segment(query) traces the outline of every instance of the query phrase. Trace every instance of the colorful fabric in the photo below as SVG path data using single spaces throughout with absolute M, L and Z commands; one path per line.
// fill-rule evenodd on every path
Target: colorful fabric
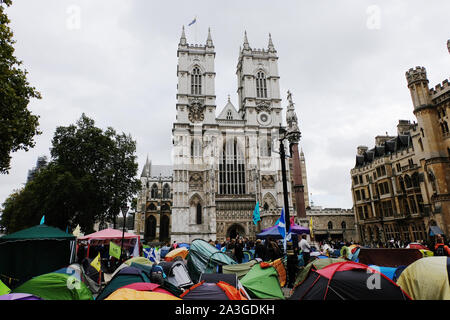
M 118 259 L 120 259 L 121 255 L 121 247 L 116 244 L 112 241 L 110 241 L 109 246 L 109 255 Z

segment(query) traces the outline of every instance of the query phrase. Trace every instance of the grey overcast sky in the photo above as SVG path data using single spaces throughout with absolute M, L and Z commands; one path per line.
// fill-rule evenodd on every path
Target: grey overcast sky
M 186 25 L 187 43 L 205 44 L 209 26 L 215 47 L 217 113 L 225 106 L 229 93 L 233 104 L 237 106 L 237 80 L 235 74 L 239 49 L 246 29 L 251 48 L 267 48 L 269 31 L 279 56 L 279 68 L 283 106 L 286 107 L 286 91 L 291 89 L 303 137 L 301 143 L 306 159 L 309 191 L 316 206 L 352 208 L 350 169 L 354 166 L 357 145 L 373 146 L 376 134 L 395 134 L 398 119 L 415 120 L 404 71 L 416 66 L 426 66 L 431 88 L 449 77 L 450 59 L 446 44 L 450 36 L 449 14 L 450 0 L 419 1 L 413 0 L 366 1 L 362 0 L 271 1 L 263 0 L 192 1 L 96 0 L 14 0 L 13 6 L 7 9 L 16 42 L 16 54 L 29 72 L 29 81 L 42 93 L 43 99 L 29 104 L 32 112 L 40 116 L 40 128 L 44 133 L 36 138 L 36 146 L 29 151 L 13 153 L 11 174 L 0 176 L 0 203 L 4 201 L 11 192 L 25 184 L 28 170 L 34 166 L 39 155 L 48 155 L 52 137 L 57 126 L 66 126 L 75 122 L 83 112 L 96 121 L 96 125 L 103 128 L 111 126 L 119 132 L 130 133 L 136 141 L 140 175 L 147 153 L 154 164 L 171 164 L 171 129 L 175 119 L 177 50 L 182 25 Z M 195 15 L 198 23 L 188 27 Z

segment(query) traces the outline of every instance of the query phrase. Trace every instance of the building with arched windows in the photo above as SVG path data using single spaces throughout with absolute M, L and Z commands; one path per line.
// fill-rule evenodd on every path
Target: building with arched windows
M 357 223 L 362 241 L 368 243 L 391 240 L 416 241 L 429 241 L 437 232 L 450 237 L 450 134 L 448 128 L 450 105 L 450 87 L 448 78 L 433 88 L 429 88 L 425 67 L 417 67 L 406 72 L 406 80 L 411 96 L 417 123 L 404 120 L 400 120 L 397 127 L 397 136 L 376 136 L 375 147 L 369 150 L 366 146 L 358 146 L 355 167 L 351 170 L 353 201 Z
M 173 201 L 171 225 L 171 239 L 180 242 L 189 242 L 196 238 L 219 240 L 238 235 L 253 237 L 261 229 L 272 225 L 279 217 L 283 203 L 283 195 L 280 156 L 277 152 L 279 130 L 283 123 L 282 116 L 283 108 L 280 93 L 280 77 L 278 73 L 278 57 L 270 35 L 267 49 L 251 49 L 246 33 L 239 54 L 237 66 L 237 105 L 232 104 L 230 95 L 222 108 L 217 108 L 215 90 L 215 50 L 210 31 L 204 45 L 188 44 L 183 27 L 177 53 L 178 59 L 177 73 L 178 79 L 176 108 L 177 112 L 176 120 L 173 125 Z M 260 204 L 262 220 L 257 226 L 251 221 L 256 202 Z M 295 215 L 292 200 L 291 183 L 288 187 L 291 215 Z M 291 177 L 288 159 L 287 166 L 287 178 Z
M 279 131 L 283 124 L 283 111 L 278 70 L 278 57 L 270 35 L 267 49 L 251 49 L 246 32 L 243 45 L 239 52 L 236 74 L 238 79 L 237 94 L 237 107 L 232 103 L 230 95 L 223 107 L 217 110 L 215 90 L 215 48 L 209 30 L 206 45 L 187 44 L 184 27 L 178 48 L 176 120 L 173 125 L 173 158 L 169 173 L 169 166 L 152 166 L 148 160 L 140 179 L 144 187 L 139 202 L 136 221 L 141 221 L 135 230 L 149 240 L 165 239 L 163 204 L 168 204 L 170 211 L 168 218 L 170 241 L 189 242 L 197 238 L 220 240 L 238 235 L 254 238 L 257 232 L 272 225 L 279 217 L 284 204 L 279 146 Z M 295 200 L 291 191 L 294 187 L 292 159 L 286 160 L 290 213 L 291 217 L 296 215 Z M 304 155 L 299 156 L 305 194 L 305 205 L 309 206 Z M 258 202 L 260 207 L 261 221 L 256 225 L 252 222 L 253 211 Z M 171 197 L 169 202 L 165 197 L 164 184 L 169 185 Z M 294 104 L 290 98 L 290 112 L 295 113 Z M 159 174 L 159 170 L 167 170 L 166 174 Z
M 172 199 L 173 177 L 173 169 L 171 165 L 152 165 L 151 161 L 147 157 L 141 176 L 142 191 L 137 200 L 137 212 L 135 216 L 135 232 L 143 236 L 146 241 L 151 242 L 163 242 L 170 241 L 170 236 L 171 214 L 173 203 Z

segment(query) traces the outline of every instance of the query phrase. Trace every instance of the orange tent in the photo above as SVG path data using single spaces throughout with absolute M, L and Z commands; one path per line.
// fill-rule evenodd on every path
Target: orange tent
M 183 258 L 184 259 L 185 259 L 189 251 L 184 247 L 180 248 L 178 248 L 173 250 L 166 254 L 165 258 L 165 261 L 171 261 L 176 257 L 178 256 Z

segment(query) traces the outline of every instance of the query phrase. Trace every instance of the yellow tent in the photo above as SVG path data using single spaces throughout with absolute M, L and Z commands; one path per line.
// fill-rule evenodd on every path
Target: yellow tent
M 130 266 L 131 266 L 132 263 L 137 263 L 143 265 L 148 265 L 150 266 L 154 264 L 151 261 L 144 257 L 133 257 L 135 258 L 131 258 L 124 262 L 126 264 Z
M 135 290 L 126 288 L 122 288 L 117 290 L 107 297 L 105 300 L 182 300 L 174 296 L 163 293 L 156 292 L 140 291 Z
M 432 257 L 422 258 L 409 265 L 402 273 L 396 283 L 414 300 L 450 300 L 450 288 L 447 268 L 450 268 L 447 264 L 449 258 L 440 256 L 434 256 Z
M 166 254 L 165 258 L 163 258 L 167 261 L 172 261 L 175 257 L 179 256 L 185 259 L 188 254 L 188 252 L 187 248 L 183 247 L 182 248 L 178 248 L 173 250 Z

